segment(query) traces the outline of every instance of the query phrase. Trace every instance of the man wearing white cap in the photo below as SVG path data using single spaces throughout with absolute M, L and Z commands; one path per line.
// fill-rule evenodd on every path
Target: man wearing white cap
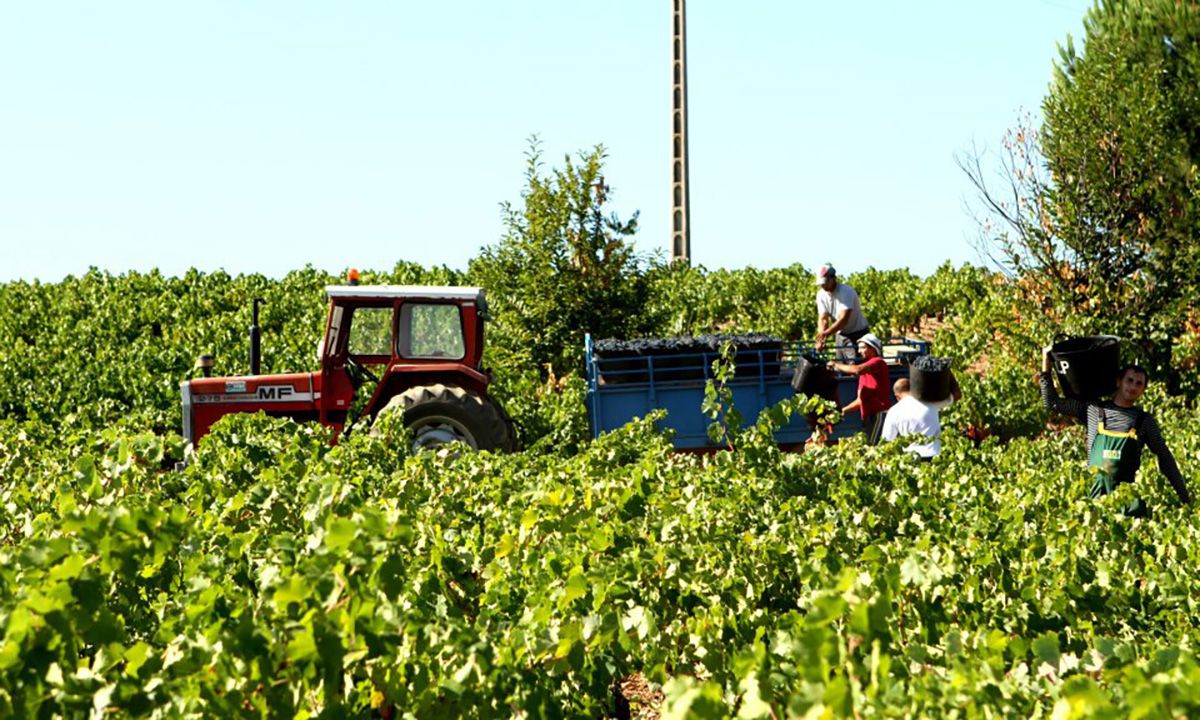
M 850 364 L 836 362 L 829 365 L 837 371 L 857 376 L 858 380 L 856 399 L 841 409 L 844 415 L 858 410 L 863 422 L 863 429 L 869 445 L 878 443 L 887 413 L 892 404 L 889 369 L 882 357 L 882 342 L 876 335 L 866 333 L 857 342 L 858 351 L 864 358 L 862 363 Z
M 837 360 L 844 362 L 855 360 L 855 343 L 868 332 L 869 326 L 863 314 L 858 294 L 851 286 L 838 281 L 834 267 L 827 263 L 818 269 L 815 279 L 819 288 L 816 298 L 818 316 L 815 343 L 816 349 L 821 350 L 830 336 L 836 336 Z

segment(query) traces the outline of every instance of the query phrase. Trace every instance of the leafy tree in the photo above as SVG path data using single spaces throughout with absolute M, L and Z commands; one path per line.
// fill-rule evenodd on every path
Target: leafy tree
M 961 163 L 982 194 L 991 215 L 1001 226 L 987 228 L 985 241 L 995 260 L 1018 276 L 1027 300 L 1032 300 L 1067 332 L 1113 331 L 1135 342 L 1144 356 L 1179 387 L 1177 367 L 1190 359 L 1172 356 L 1187 329 L 1189 300 L 1200 285 L 1200 247 L 1194 242 L 1200 229 L 1200 6 L 1170 0 L 1117 0 L 1097 2 L 1087 15 L 1082 53 L 1070 39 L 1062 46 L 1053 81 L 1044 102 L 1045 122 L 1039 131 L 1026 121 L 1006 138 L 1002 170 L 1008 186 L 997 192 L 986 183 L 978 156 Z
M 492 350 L 499 363 L 511 367 L 540 366 L 560 375 L 579 366 L 585 331 L 599 337 L 629 337 L 643 333 L 650 325 L 643 312 L 651 291 L 642 262 L 629 240 L 637 230 L 637 214 L 625 222 L 604 210 L 612 192 L 602 175 L 605 152 L 602 145 L 578 154 L 577 161 L 567 156 L 562 167 L 544 173 L 540 144 L 536 137 L 529 144 L 525 189 L 520 207 L 506 202 L 502 207 L 507 233 L 499 243 L 485 248 L 470 265 L 470 277 L 486 289 L 497 327 Z

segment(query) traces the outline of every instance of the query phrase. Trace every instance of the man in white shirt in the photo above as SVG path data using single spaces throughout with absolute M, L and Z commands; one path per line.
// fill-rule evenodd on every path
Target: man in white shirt
M 886 442 L 902 437 L 919 434 L 931 439 L 929 443 L 914 443 L 907 446 L 906 451 L 913 452 L 923 460 L 932 460 L 940 451 L 940 411 L 961 399 L 961 390 L 955 378 L 951 375 L 951 396 L 942 401 L 934 402 L 922 402 L 911 394 L 909 379 L 901 378 L 894 383 L 893 388 L 897 401 L 888 412 L 884 422 L 881 438 Z
M 817 350 L 822 349 L 830 336 L 836 336 L 837 360 L 841 362 L 852 362 L 855 358 L 856 342 L 868 332 L 869 326 L 863 314 L 858 294 L 851 286 L 838 281 L 834 267 L 830 264 L 826 264 L 817 270 L 816 281 L 819 288 L 816 296 L 817 314 L 817 332 L 814 344 Z

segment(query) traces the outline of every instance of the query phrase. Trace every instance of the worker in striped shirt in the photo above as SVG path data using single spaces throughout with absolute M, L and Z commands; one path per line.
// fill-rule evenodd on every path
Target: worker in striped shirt
M 1145 391 L 1148 380 L 1147 372 L 1139 366 L 1129 366 L 1118 372 L 1116 393 L 1110 401 L 1084 401 L 1059 397 L 1052 382 L 1050 345 L 1044 349 L 1040 383 L 1043 402 L 1047 409 L 1074 417 L 1086 424 L 1088 437 L 1089 467 L 1096 471 L 1088 495 L 1094 499 L 1110 493 L 1121 483 L 1133 482 L 1140 464 L 1142 447 L 1149 448 L 1157 457 L 1159 469 L 1168 480 L 1183 503 L 1190 504 L 1190 497 L 1180 470 L 1161 433 L 1161 429 L 1153 416 L 1135 405 Z M 1134 517 L 1149 516 L 1148 506 L 1138 497 L 1123 509 L 1124 514 Z

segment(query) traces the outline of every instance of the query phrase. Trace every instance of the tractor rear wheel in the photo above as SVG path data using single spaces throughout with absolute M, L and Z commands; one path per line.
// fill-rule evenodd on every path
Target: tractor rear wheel
M 413 433 L 413 451 L 459 441 L 477 450 L 500 451 L 512 451 L 515 447 L 515 439 L 512 425 L 503 412 L 492 400 L 460 387 L 435 384 L 410 388 L 392 398 L 376 417 L 403 410 L 404 423 Z

